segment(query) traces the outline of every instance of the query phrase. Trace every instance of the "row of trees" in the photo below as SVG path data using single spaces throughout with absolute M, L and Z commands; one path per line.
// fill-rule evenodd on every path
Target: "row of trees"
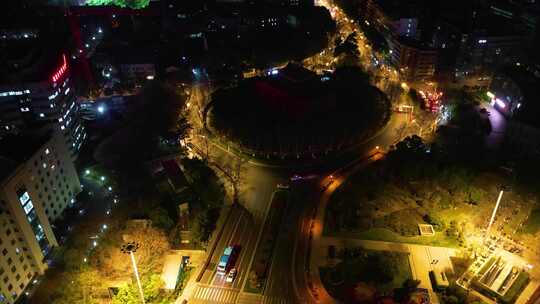
M 87 0 L 85 4 L 90 5 L 104 6 L 111 5 L 118 6 L 124 8 L 140 9 L 143 8 L 147 7 L 149 4 L 150 0 Z

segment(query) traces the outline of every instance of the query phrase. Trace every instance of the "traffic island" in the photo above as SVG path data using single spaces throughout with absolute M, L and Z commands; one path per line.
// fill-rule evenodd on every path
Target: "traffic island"
M 255 253 L 254 260 L 248 275 L 248 279 L 244 288 L 244 291 L 254 293 L 262 294 L 264 291 L 268 277 L 269 270 L 272 263 L 272 258 L 284 211 L 286 208 L 289 198 L 289 191 L 278 191 L 274 193 L 271 204 L 269 213 L 265 222 L 260 240 Z

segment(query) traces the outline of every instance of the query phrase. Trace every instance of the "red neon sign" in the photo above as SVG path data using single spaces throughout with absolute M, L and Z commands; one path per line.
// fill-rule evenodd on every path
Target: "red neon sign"
M 57 82 L 64 74 L 67 69 L 67 62 L 65 54 L 62 55 L 63 62 L 62 64 L 54 74 L 53 73 L 52 80 L 53 82 Z

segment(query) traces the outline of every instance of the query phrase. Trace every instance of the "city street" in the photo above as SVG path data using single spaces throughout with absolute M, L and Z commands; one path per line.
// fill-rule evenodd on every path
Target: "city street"
M 186 292 L 181 298 L 189 299 L 189 303 L 299 303 L 307 303 L 314 300 L 311 280 L 306 277 L 305 272 L 309 263 L 305 258 L 311 251 L 309 243 L 310 218 L 320 197 L 319 187 L 312 187 L 308 195 L 304 196 L 305 201 L 295 203 L 286 210 L 273 253 L 270 267 L 263 295 L 250 293 L 244 290 L 259 240 L 262 228 L 267 215 L 272 195 L 278 183 L 286 182 L 295 172 L 261 165 L 257 162 L 241 160 L 235 155 L 211 140 L 204 130 L 203 112 L 211 92 L 209 84 L 201 81 L 191 86 L 188 106 L 188 114 L 194 128 L 190 141 L 199 156 L 206 158 L 217 167 L 224 168 L 241 161 L 240 182 L 237 191 L 239 206 L 233 206 L 227 222 L 223 225 L 223 232 L 209 258 L 209 263 L 195 287 L 187 288 L 191 293 Z M 398 100 L 403 93 L 397 74 L 392 69 L 382 66 L 371 66 L 371 48 L 365 43 L 358 26 L 346 18 L 343 12 L 335 7 L 329 7 L 338 24 L 338 36 L 343 39 L 355 30 L 359 35 L 359 50 L 361 54 L 361 62 L 369 72 L 374 74 L 374 84 L 389 95 L 392 100 Z M 400 140 L 416 131 L 412 123 L 410 114 L 393 112 L 387 125 L 375 136 L 352 151 L 360 158 L 376 151 L 385 151 Z M 233 283 L 226 283 L 223 276 L 216 274 L 217 263 L 225 248 L 231 245 L 240 245 L 241 249 L 236 266 L 238 273 Z M 333 48 L 329 47 L 315 56 L 304 61 L 305 66 L 319 72 L 333 69 Z M 324 296 L 320 287 L 319 301 Z M 297 230 L 296 234 L 290 232 Z

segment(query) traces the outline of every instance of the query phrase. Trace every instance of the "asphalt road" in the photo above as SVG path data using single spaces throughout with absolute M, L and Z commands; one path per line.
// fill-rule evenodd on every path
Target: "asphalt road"
M 228 220 L 224 225 L 222 234 L 211 257 L 210 262 L 201 279 L 191 296 L 189 303 L 233 303 L 248 298 L 247 303 L 259 303 L 261 298 L 257 297 L 252 302 L 249 295 L 243 295 L 242 291 L 252 262 L 260 232 L 270 205 L 272 195 L 278 183 L 286 181 L 290 173 L 277 171 L 249 164 L 244 164 L 242 169 L 241 182 L 239 188 L 239 204 L 232 206 L 231 213 Z M 241 249 L 236 263 L 237 275 L 233 283 L 225 282 L 224 277 L 217 274 L 216 269 L 218 261 L 225 248 L 231 245 L 239 245 Z M 236 157 L 209 142 L 209 159 L 218 164 L 228 164 L 237 161 Z M 200 142 L 195 144 L 201 146 Z
M 239 205 L 232 208 L 229 221 L 224 224 L 223 233 L 210 259 L 210 263 L 197 287 L 193 291 L 189 303 L 298 303 L 310 296 L 307 290 L 308 282 L 300 275 L 305 269 L 301 257 L 295 260 L 293 252 L 300 256 L 308 251 L 306 239 L 298 240 L 310 233 L 305 231 L 306 221 L 320 197 L 320 188 L 313 187 L 308 190 L 304 189 L 310 184 L 299 186 L 299 190 L 294 187 L 290 191 L 308 191 L 308 196 L 304 195 L 305 200 L 290 204 L 285 213 L 277 240 L 263 296 L 250 294 L 243 291 L 256 248 L 258 238 L 269 208 L 272 195 L 278 183 L 286 182 L 296 172 L 259 166 L 249 163 L 243 163 L 241 173 L 241 184 L 239 188 Z M 378 147 L 383 150 L 396 143 L 399 138 L 408 134 L 397 131 L 409 119 L 406 114 L 394 113 L 384 130 L 357 150 L 358 157 L 374 151 Z M 224 249 L 230 245 L 238 245 L 242 248 L 236 264 L 238 275 L 233 283 L 226 283 L 223 277 L 216 274 L 217 263 Z M 230 164 L 239 160 L 210 141 L 203 142 L 200 138 L 193 143 L 202 150 L 208 151 L 209 159 L 218 164 Z M 202 103 L 201 99 L 206 95 L 202 92 L 192 91 L 192 101 Z M 300 221 L 305 222 L 301 226 Z

